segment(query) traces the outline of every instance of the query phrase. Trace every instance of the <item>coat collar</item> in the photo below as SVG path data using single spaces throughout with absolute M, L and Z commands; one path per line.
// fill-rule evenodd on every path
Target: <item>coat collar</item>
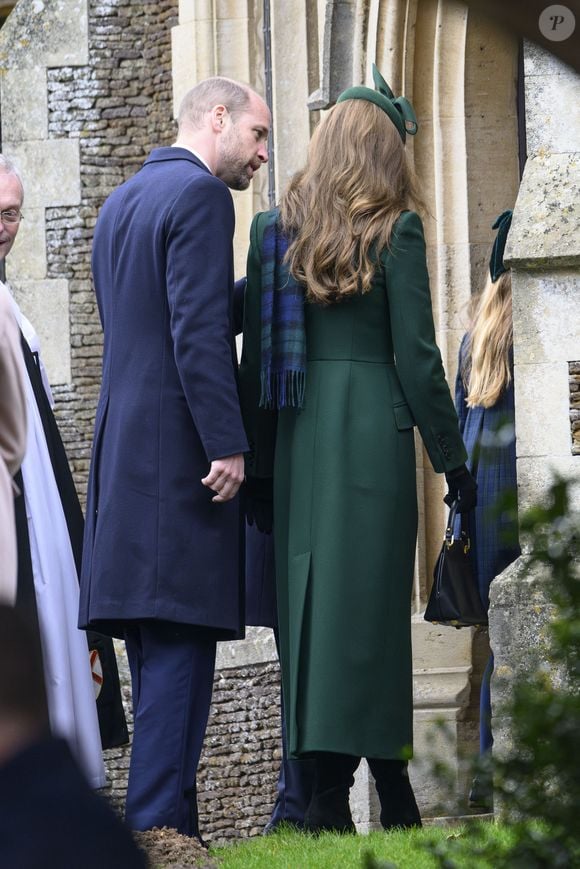
M 151 152 L 144 165 L 159 162 L 165 162 L 181 160 L 185 160 L 190 162 L 197 166 L 209 174 L 211 174 L 207 166 L 197 157 L 190 151 L 184 148 L 168 146 L 155 149 Z

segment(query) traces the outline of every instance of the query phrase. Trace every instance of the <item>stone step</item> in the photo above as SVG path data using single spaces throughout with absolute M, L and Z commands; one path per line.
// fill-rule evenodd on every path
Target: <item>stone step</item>
M 494 821 L 495 817 L 494 812 L 475 812 L 465 815 L 449 816 L 433 817 L 429 818 L 423 817 L 422 822 L 424 826 L 431 826 L 452 827 L 475 821 Z

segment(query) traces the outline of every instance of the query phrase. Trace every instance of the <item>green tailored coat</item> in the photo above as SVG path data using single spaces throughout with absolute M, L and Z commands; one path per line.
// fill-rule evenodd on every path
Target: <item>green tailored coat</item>
M 412 746 L 412 670 L 410 607 L 417 524 L 416 475 L 413 427 L 417 425 L 436 472 L 458 468 L 467 458 L 435 338 L 422 225 L 417 213 L 406 211 L 396 223 L 390 250 L 384 249 L 371 291 L 329 306 L 306 303 L 307 371 L 304 409 L 258 410 L 260 384 L 261 242 L 266 222 L 275 218 L 274 211 L 257 215 L 252 225 L 248 262 L 241 381 L 242 405 L 251 449 L 246 473 L 261 476 L 274 475 L 274 524 L 281 659 L 289 749 L 294 756 L 322 750 L 376 758 L 398 758 Z

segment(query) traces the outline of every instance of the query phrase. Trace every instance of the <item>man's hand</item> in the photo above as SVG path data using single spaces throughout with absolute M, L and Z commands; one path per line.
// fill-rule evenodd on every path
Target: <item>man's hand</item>
M 226 457 L 214 460 L 211 464 L 209 474 L 201 480 L 203 485 L 211 489 L 217 493 L 211 500 L 216 503 L 222 503 L 231 500 L 237 493 L 240 486 L 244 479 L 244 458 L 242 454 Z

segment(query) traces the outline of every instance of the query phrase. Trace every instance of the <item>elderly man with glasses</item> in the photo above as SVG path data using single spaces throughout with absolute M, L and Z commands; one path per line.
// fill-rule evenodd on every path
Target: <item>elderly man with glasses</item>
M 18 176 L 12 172 L 2 171 L 0 179 L 0 260 L 4 260 L 11 249 L 17 234 L 22 216 L 21 206 L 23 195 L 23 190 Z M 0 169 L 5 168 L 0 164 Z
M 0 282 L 0 603 L 12 604 L 16 601 L 17 578 L 17 557 L 14 509 L 14 496 L 18 491 L 12 479 L 19 469 L 25 453 L 26 443 L 26 414 L 23 365 L 21 355 L 19 330 L 13 315 L 9 290 Z M 17 184 L 9 184 L 4 195 L 0 184 L 0 248 L 9 250 L 13 242 L 20 218 L 20 209 L 9 204 L 20 201 L 20 191 Z M 16 187 L 15 199 L 10 187 Z

